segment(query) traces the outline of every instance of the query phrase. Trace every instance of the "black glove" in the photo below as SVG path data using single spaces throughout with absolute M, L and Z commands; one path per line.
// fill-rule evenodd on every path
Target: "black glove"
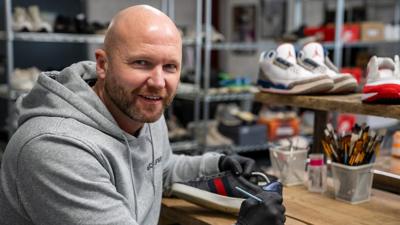
M 256 195 L 256 196 L 263 200 L 263 202 L 260 202 L 252 198 L 248 198 L 242 203 L 240 208 L 239 215 L 236 225 L 283 225 L 286 219 L 285 214 L 285 208 L 282 204 L 283 200 L 280 194 L 275 192 L 264 191 Z
M 250 176 L 251 174 L 255 169 L 256 165 L 254 160 L 250 158 L 245 157 L 235 154 L 236 155 L 221 156 L 218 163 L 219 169 L 220 171 L 224 171 L 228 170 L 233 172 L 232 173 L 237 175 L 241 174 L 245 176 Z

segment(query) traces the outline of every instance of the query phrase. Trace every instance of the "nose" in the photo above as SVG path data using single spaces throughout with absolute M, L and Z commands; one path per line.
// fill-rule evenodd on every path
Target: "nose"
M 160 89 L 164 88 L 165 86 L 165 79 L 162 67 L 155 67 L 150 75 L 150 77 L 148 80 L 148 85 L 155 88 Z

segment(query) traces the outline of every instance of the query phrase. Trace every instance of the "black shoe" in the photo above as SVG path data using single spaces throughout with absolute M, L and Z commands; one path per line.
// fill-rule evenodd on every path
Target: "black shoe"
M 263 191 L 266 191 L 268 184 L 278 179 L 273 176 L 268 176 L 261 173 L 256 173 L 253 176 L 258 184 L 254 184 L 242 176 L 236 176 L 229 172 L 224 172 L 208 177 L 203 177 L 184 183 L 174 183 L 172 186 L 172 194 L 187 201 L 209 208 L 225 212 L 237 214 L 243 201 L 249 197 L 249 195 L 245 194 L 237 189 L 237 187 L 252 195 L 255 195 Z M 257 178 L 261 175 L 264 181 L 259 183 Z M 281 193 L 281 189 L 277 191 Z

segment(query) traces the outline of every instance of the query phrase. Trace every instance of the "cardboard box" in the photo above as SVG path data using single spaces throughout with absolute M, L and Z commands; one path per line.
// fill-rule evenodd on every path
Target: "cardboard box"
M 267 132 L 265 134 L 268 140 L 272 141 L 283 138 L 298 135 L 300 130 L 300 121 L 298 118 L 282 119 L 266 119 L 260 116 L 257 122 L 259 124 L 265 125 L 267 128 Z
M 384 23 L 378 22 L 364 22 L 362 23 L 361 24 L 361 41 L 380 41 L 384 40 L 384 30 L 385 26 Z
M 253 125 L 231 126 L 227 126 L 220 123 L 218 126 L 218 131 L 225 136 L 226 136 L 233 140 L 236 145 L 243 145 L 241 146 L 249 145 L 253 145 L 264 144 L 266 141 L 266 137 L 265 135 L 267 131 L 267 127 L 264 125 L 255 124 Z

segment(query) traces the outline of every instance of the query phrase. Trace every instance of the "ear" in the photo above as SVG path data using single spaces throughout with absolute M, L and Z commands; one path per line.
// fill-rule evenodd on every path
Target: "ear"
M 106 76 L 106 72 L 108 67 L 107 55 L 105 51 L 102 49 L 96 49 L 95 53 L 96 61 L 96 70 L 98 77 L 98 79 L 104 80 Z

